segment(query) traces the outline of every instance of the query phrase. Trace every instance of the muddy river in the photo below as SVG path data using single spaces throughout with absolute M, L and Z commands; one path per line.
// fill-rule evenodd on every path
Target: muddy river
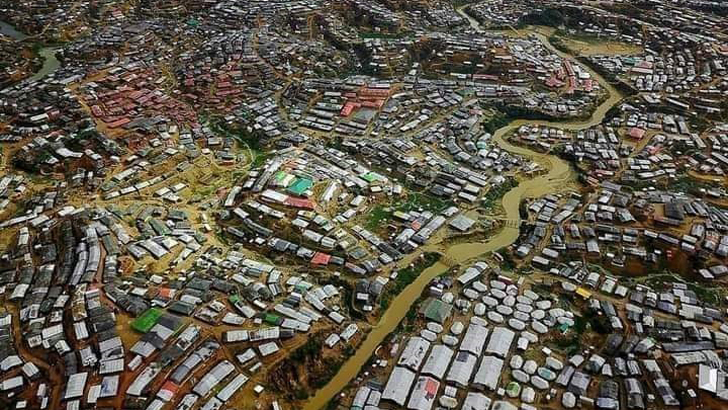
M 43 47 L 38 52 L 39 56 L 43 59 L 43 64 L 39 71 L 32 75 L 29 79 L 33 81 L 42 79 L 56 70 L 60 67 L 60 61 L 57 59 L 55 54 L 58 48 L 52 47 Z M 31 38 L 31 37 L 19 31 L 12 25 L 4 21 L 0 21 L 0 33 L 19 41 L 23 41 Z
M 519 206 L 522 200 L 561 191 L 575 184 L 576 173 L 568 163 L 553 155 L 537 153 L 527 148 L 513 145 L 505 140 L 506 136 L 523 125 L 555 126 L 564 129 L 577 130 L 587 128 L 601 123 L 607 111 L 618 103 L 624 96 L 594 71 L 589 70 L 591 74 L 609 93 L 609 97 L 596 108 L 589 119 L 569 122 L 557 122 L 526 120 L 515 120 L 494 133 L 493 140 L 503 149 L 511 153 L 526 157 L 542 166 L 547 172 L 539 176 L 522 181 L 517 186 L 506 193 L 502 199 L 502 204 L 505 214 L 504 219 L 516 222 L 520 221 Z M 371 331 L 352 357 L 347 360 L 333 379 L 316 393 L 305 405 L 305 410 L 318 410 L 322 408 L 354 379 L 379 345 L 398 325 L 432 279 L 447 271 L 448 267 L 442 263 L 437 263 L 422 272 L 422 274 L 391 302 L 389 307 L 378 323 Z M 498 233 L 482 242 L 461 243 L 450 246 L 445 252 L 449 259 L 457 263 L 463 263 L 483 255 L 509 246 L 514 243 L 519 233 L 518 222 L 503 227 Z M 534 35 L 550 49 L 565 58 L 570 59 L 574 57 L 554 49 L 543 34 L 532 31 L 524 31 Z M 467 18 L 473 28 L 479 29 L 478 23 L 464 14 L 461 8 L 459 12 Z

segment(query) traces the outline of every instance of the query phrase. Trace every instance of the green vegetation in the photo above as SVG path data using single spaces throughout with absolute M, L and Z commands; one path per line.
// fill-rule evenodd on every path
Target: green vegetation
M 705 190 L 717 188 L 721 188 L 721 184 L 717 183 L 714 184 L 706 181 L 697 180 L 687 175 L 681 175 L 675 180 L 669 182 L 670 191 L 687 193 L 696 196 L 703 196 L 701 190 L 705 189 Z
M 371 231 L 374 231 L 387 221 L 392 215 L 391 208 L 380 205 L 376 205 L 369 213 L 365 224 L 365 228 Z
M 156 308 L 151 308 L 146 311 L 140 316 L 131 323 L 131 327 L 136 331 L 142 333 L 147 333 L 157 322 L 159 318 L 163 315 L 163 310 Z
M 316 337 L 307 341 L 302 348 L 297 349 L 295 353 L 303 349 L 301 354 L 305 361 L 299 363 L 319 363 L 315 367 L 316 371 L 308 373 L 308 385 L 314 389 L 318 389 L 326 385 L 337 373 L 348 357 L 352 356 L 355 351 L 351 345 L 346 346 L 338 356 L 321 358 L 321 353 L 323 349 L 322 337 Z M 292 354 L 291 358 L 295 363 L 298 360 Z M 308 397 L 308 393 L 306 393 L 306 398 Z
M 553 27 L 557 28 L 561 26 L 565 23 L 565 18 L 561 11 L 553 8 L 547 8 L 542 11 L 531 13 L 524 16 L 519 19 L 518 26 L 521 27 L 529 25 L 537 25 Z
M 571 355 L 577 353 L 580 349 L 580 343 L 578 335 L 573 334 L 569 337 L 562 337 L 555 339 L 554 344 L 558 349 L 563 351 L 567 355 Z
M 507 125 L 514 119 L 510 117 L 502 112 L 499 111 L 491 117 L 485 122 L 482 125 L 483 130 L 491 134 L 495 133 L 499 129 Z
M 268 159 L 271 157 L 271 154 L 263 152 L 259 150 L 250 150 L 253 154 L 253 160 L 251 164 L 252 169 L 253 168 L 257 168 L 262 166 L 266 161 Z
M 385 310 L 388 308 L 392 298 L 400 293 L 420 275 L 424 270 L 433 265 L 442 257 L 439 253 L 431 252 L 422 254 L 425 256 L 421 259 L 418 259 L 414 265 L 398 271 L 398 275 L 391 283 L 387 285 L 385 292 L 380 296 L 380 309 Z
M 504 248 L 497 251 L 497 252 L 503 259 L 502 266 L 504 270 L 509 271 L 514 271 L 517 267 L 516 263 L 513 257 L 509 251 Z
M 697 298 L 708 305 L 716 306 L 721 304 L 722 294 L 720 288 L 709 288 L 693 283 L 688 283 L 687 285 L 688 289 L 696 293 Z
M 558 50 L 564 52 L 564 53 L 575 54 L 574 50 L 571 50 L 567 45 L 563 38 L 555 33 L 551 35 L 548 39 L 549 43 L 554 46 Z
M 442 199 L 426 193 L 412 192 L 407 196 L 407 201 L 397 207 L 397 209 L 406 212 L 420 209 L 428 210 L 432 212 L 439 212 L 452 205 L 451 201 Z
M 270 159 L 270 154 L 264 151 L 261 143 L 260 136 L 255 132 L 249 132 L 245 127 L 232 127 L 225 124 L 218 118 L 212 118 L 210 121 L 211 129 L 218 134 L 234 138 L 242 145 L 249 150 L 250 159 L 252 168 L 256 168 L 262 166 L 269 157 Z
M 581 349 L 581 338 L 587 331 L 593 331 L 599 334 L 604 335 L 608 334 L 612 332 L 609 322 L 609 320 L 606 316 L 597 314 L 595 311 L 589 310 L 583 315 L 579 316 L 575 316 L 575 323 L 573 327 L 569 328 L 565 326 L 559 326 L 562 334 L 554 339 L 553 344 L 558 349 L 563 351 L 567 355 L 571 355 L 577 352 Z M 566 303 L 563 308 L 571 308 L 570 304 Z
M 291 360 L 299 362 L 302 362 L 308 359 L 316 358 L 320 353 L 323 347 L 322 339 L 315 337 L 314 338 L 310 338 L 300 347 L 293 351 L 290 357 Z
M 421 209 L 437 213 L 442 211 L 453 204 L 451 201 L 436 197 L 427 193 L 411 192 L 404 201 L 400 201 L 386 204 L 379 204 L 373 207 L 366 217 L 365 228 L 372 231 L 376 231 L 392 217 L 395 211 L 408 212 Z
M 492 210 L 499 200 L 510 190 L 518 185 L 517 181 L 512 177 L 508 177 L 505 182 L 496 186 L 491 187 L 490 189 L 483 198 L 482 202 L 481 207 L 486 210 Z
M 592 310 L 589 310 L 583 315 L 575 317 L 575 323 L 573 329 L 577 334 L 581 335 L 588 330 L 592 330 L 600 334 L 608 334 L 612 331 L 608 319 L 605 315 L 600 315 L 596 312 Z
M 555 117 L 551 115 L 524 107 L 524 106 L 499 102 L 497 105 L 498 110 L 502 112 L 507 118 L 513 118 L 535 120 L 558 121 L 564 118 Z M 572 118 L 569 120 L 573 120 L 573 116 Z
M 304 388 L 299 388 L 294 391 L 293 396 L 296 400 L 303 400 L 308 399 L 309 395 Z
M 717 307 L 721 307 L 725 291 L 718 287 L 708 287 L 695 282 L 688 282 L 678 274 L 667 269 L 658 274 L 654 274 L 643 277 L 630 279 L 633 283 L 640 283 L 649 286 L 657 290 L 662 290 L 670 288 L 676 283 L 685 284 L 689 290 L 695 292 L 697 298 L 707 304 Z
M 414 331 L 418 315 L 419 308 L 425 300 L 425 298 L 421 297 L 411 305 L 404 318 L 398 325 L 396 333 L 408 333 Z
M 677 192 L 689 194 L 694 196 L 701 197 L 706 194 L 700 190 L 718 189 L 722 188 L 721 184 L 708 181 L 704 181 L 690 177 L 689 175 L 683 174 L 674 180 L 663 178 L 655 182 L 650 180 L 636 181 L 632 182 L 627 188 L 633 192 L 637 192 L 649 187 L 657 187 L 665 189 L 668 189 L 673 192 Z
M 282 361 L 269 373 L 268 378 L 271 389 L 292 400 L 306 400 L 309 396 L 309 392 L 324 386 L 338 371 L 348 356 L 354 353 L 352 349 L 345 348 L 340 355 L 329 357 L 324 357 L 323 341 L 324 337 L 322 333 L 317 333 L 307 339 L 305 343 L 291 352 L 290 356 Z
M 477 3 L 477 0 L 453 0 L 452 3 L 454 8 L 456 8 L 456 9 L 462 6 L 469 4 Z
M 37 55 L 40 53 L 41 49 L 45 47 L 45 46 L 43 43 L 35 41 L 34 41 L 30 44 L 30 48 L 33 53 L 33 54 Z
M 335 286 L 342 288 L 342 299 L 344 300 L 345 304 L 344 304 L 348 312 L 349 316 L 355 319 L 361 320 L 365 320 L 365 315 L 361 312 L 355 308 L 354 301 L 354 297 L 355 293 L 353 285 L 350 282 L 339 277 L 335 276 L 331 278 L 330 283 Z
M 404 38 L 408 33 L 403 32 L 395 33 L 373 32 L 367 32 L 363 31 L 359 33 L 360 38 L 365 39 L 397 39 Z

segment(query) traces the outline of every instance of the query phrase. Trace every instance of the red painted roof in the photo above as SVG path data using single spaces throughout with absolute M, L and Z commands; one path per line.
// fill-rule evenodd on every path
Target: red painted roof
M 629 130 L 628 135 L 631 137 L 637 139 L 642 139 L 645 133 L 645 130 L 640 128 L 634 127 L 633 127 Z
M 283 202 L 287 205 L 299 208 L 308 209 L 314 209 L 314 205 L 312 201 L 307 199 L 291 197 L 289 197 Z
M 328 265 L 329 262 L 331 258 L 332 257 L 328 254 L 320 252 L 317 252 L 314 256 L 311 261 L 312 264 L 319 265 Z
M 108 127 L 111 128 L 117 128 L 127 124 L 127 123 L 131 122 L 131 120 L 125 117 L 124 117 L 108 124 Z

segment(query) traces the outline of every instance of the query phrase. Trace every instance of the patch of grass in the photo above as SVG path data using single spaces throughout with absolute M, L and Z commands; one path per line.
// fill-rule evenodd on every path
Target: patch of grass
M 261 143 L 261 136 L 255 132 L 249 132 L 245 127 L 233 127 L 223 123 L 218 119 L 211 119 L 211 128 L 214 132 L 225 136 L 232 137 L 242 145 L 247 147 L 251 156 L 251 167 L 255 168 L 263 165 L 268 158 L 270 158 L 270 153 L 265 152 Z
M 424 253 L 424 258 L 418 260 L 414 265 L 398 271 L 397 277 L 386 286 L 386 289 L 380 297 L 380 308 L 384 310 L 388 308 L 392 298 L 399 294 L 419 276 L 423 271 L 436 263 L 442 256 L 438 253 L 432 252 Z
M 197 192 L 199 195 L 205 198 L 210 196 L 215 192 L 216 188 L 217 187 L 211 186 L 205 186 L 207 187 L 200 188 Z
M 404 212 L 407 212 L 421 209 L 433 212 L 439 212 L 445 209 L 453 203 L 451 201 L 442 199 L 426 193 L 412 192 L 407 196 L 407 201 L 399 206 L 398 209 Z
M 367 215 L 367 219 L 365 224 L 365 228 L 371 231 L 375 230 L 387 221 L 392 215 L 391 209 L 388 207 L 380 205 L 376 205 Z
M 251 149 L 251 150 L 253 154 L 253 159 L 251 164 L 251 168 L 257 168 L 263 166 L 267 159 L 271 157 L 270 153 L 263 152 L 257 149 L 255 150 Z
M 718 289 L 712 288 L 708 288 L 695 284 L 691 284 L 687 284 L 688 289 L 694 291 L 698 299 L 707 305 L 716 306 L 720 304 L 721 300 L 721 293 Z
M 687 281 L 678 274 L 665 269 L 661 273 L 639 278 L 635 278 L 631 279 L 631 283 L 640 283 L 659 291 L 671 289 L 674 283 L 678 283 L 685 284 L 689 290 L 693 291 L 698 299 L 706 305 L 719 308 L 723 305 L 723 301 L 724 291 L 719 287 L 707 287 L 697 283 Z

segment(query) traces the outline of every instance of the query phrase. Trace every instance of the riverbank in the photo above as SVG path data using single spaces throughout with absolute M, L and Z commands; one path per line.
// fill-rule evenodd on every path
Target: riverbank
M 22 41 L 28 38 L 29 36 L 17 30 L 14 26 L 7 22 L 0 20 L 0 33 L 7 36 L 19 41 Z
M 37 52 L 38 56 L 43 59 L 43 64 L 39 70 L 28 78 L 32 81 L 37 81 L 42 79 L 55 71 L 60 67 L 61 63 L 56 56 L 59 47 L 51 46 L 46 46 L 40 48 Z M 1 33 L 18 41 L 25 41 L 33 37 L 19 31 L 12 25 L 4 21 L 0 21 L 0 33 Z
M 512 154 L 521 155 L 541 165 L 548 172 L 534 178 L 522 181 L 503 196 L 502 203 L 505 214 L 504 219 L 520 222 L 519 206 L 524 199 L 541 196 L 551 193 L 561 192 L 576 183 L 576 173 L 567 162 L 553 155 L 537 153 L 525 147 L 513 145 L 505 138 L 522 125 L 534 125 L 574 130 L 584 129 L 601 123 L 607 112 L 623 98 L 622 94 L 597 73 L 587 67 L 590 73 L 608 92 L 609 96 L 595 110 L 588 119 L 572 121 L 551 121 L 515 120 L 494 132 L 493 140 L 500 148 Z M 431 280 L 447 271 L 449 267 L 440 261 L 425 270 L 390 303 L 389 307 L 353 356 L 342 366 L 334 377 L 307 402 L 304 410 L 318 410 L 323 408 L 357 376 L 372 354 L 385 338 L 394 331 Z M 460 264 L 507 247 L 516 241 L 519 234 L 518 223 L 505 226 L 494 236 L 483 242 L 468 242 L 451 245 L 445 252 L 447 259 Z M 576 57 L 555 49 L 548 41 L 546 36 L 537 32 L 532 32 L 550 50 L 566 59 L 575 60 Z M 457 10 L 466 18 L 474 29 L 480 29 L 479 24 L 460 9 Z M 434 251 L 437 245 L 425 246 L 424 251 Z

